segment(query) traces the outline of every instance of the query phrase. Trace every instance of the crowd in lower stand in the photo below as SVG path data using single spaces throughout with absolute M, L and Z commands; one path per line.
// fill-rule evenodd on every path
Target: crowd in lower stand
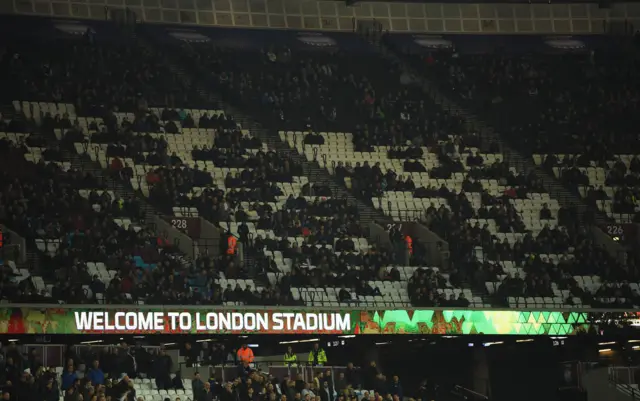
M 253 351 L 245 344 L 237 348 L 226 348 L 223 343 L 185 343 L 169 348 L 137 345 L 131 346 L 124 342 L 110 346 L 69 345 L 64 353 L 64 366 L 48 367 L 43 365 L 42 356 L 37 349 L 16 345 L 14 341 L 0 350 L 4 367 L 0 370 L 0 393 L 4 401 L 58 401 L 62 399 L 69 401 L 95 400 L 163 401 L 261 400 L 268 401 L 304 400 L 323 401 L 352 400 L 359 401 L 400 400 L 414 393 L 422 398 L 435 395 L 436 386 L 423 384 L 417 392 L 404 388 L 398 376 L 385 376 L 374 361 L 361 368 L 351 363 L 336 367 L 331 364 L 324 349 L 317 343 L 309 347 L 308 356 L 303 359 L 289 346 L 283 360 L 269 364 L 255 363 Z
M 0 297 L 24 302 L 37 301 L 133 303 L 258 304 L 276 305 L 358 303 L 377 305 L 470 306 L 542 304 L 556 306 L 637 305 L 639 272 L 634 251 L 624 258 L 612 256 L 590 235 L 589 218 L 576 205 L 554 197 L 541 171 L 520 162 L 504 145 L 511 145 L 603 214 L 594 218 L 635 219 L 639 163 L 636 156 L 626 154 L 636 140 L 622 132 L 633 126 L 632 106 L 635 53 L 625 53 L 624 63 L 612 63 L 607 52 L 593 57 L 545 55 L 464 55 L 454 51 L 402 56 L 418 71 L 413 76 L 401 61 L 389 61 L 365 45 L 361 52 L 321 52 L 281 47 L 241 51 L 199 42 L 186 46 L 149 27 L 140 30 L 149 42 L 133 40 L 107 24 L 98 24 L 90 38 L 68 37 L 58 43 L 17 32 L 0 65 L 14 102 L 1 118 L 0 222 L 26 239 L 36 258 L 13 262 L 2 274 Z M 190 256 L 150 221 L 152 214 L 205 219 L 223 233 L 221 242 Z M 460 116 L 426 97 L 419 83 L 422 78 L 438 78 L 454 98 L 488 116 L 510 114 L 507 123 L 498 125 L 505 143 L 480 134 Z M 267 128 L 256 132 L 244 116 L 231 116 L 204 88 L 209 88 Z M 405 223 L 383 242 L 371 232 L 373 212 L 379 221 Z M 434 235 L 428 239 L 408 233 L 406 223 L 419 222 Z M 226 237 L 235 236 L 243 248 L 227 253 Z M 606 98 L 601 114 L 591 112 L 587 103 Z M 169 46 L 179 57 L 168 56 L 157 46 Z M 336 184 L 350 193 L 349 199 L 339 194 Z M 449 255 L 434 263 L 436 253 Z

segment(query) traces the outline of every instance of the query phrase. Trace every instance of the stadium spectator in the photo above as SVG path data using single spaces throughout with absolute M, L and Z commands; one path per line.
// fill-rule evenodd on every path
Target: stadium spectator
M 402 385 L 399 380 L 399 377 L 394 375 L 392 379 L 392 381 L 390 385 L 389 394 L 390 394 L 399 398 L 398 399 L 402 400 L 403 398 L 403 389 Z
M 305 399 L 309 398 L 314 400 L 315 396 L 314 391 L 315 385 L 316 384 L 312 383 L 306 382 L 305 384 L 304 382 L 304 387 L 301 392 L 301 396 Z
M 334 401 L 335 399 L 335 395 L 334 397 L 335 392 L 329 381 L 324 381 L 322 385 L 322 387 L 319 391 L 321 401 Z
M 73 387 L 78 377 L 75 370 L 73 363 L 72 362 L 67 365 L 65 372 L 62 374 L 61 381 L 61 389 L 65 391 Z
M 91 384 L 95 386 L 104 384 L 104 378 L 105 380 L 104 372 L 100 369 L 99 364 L 99 360 L 94 360 L 91 368 L 88 372 L 86 377 L 90 380 Z
M 194 377 L 191 382 L 192 386 L 192 391 L 195 397 L 199 397 L 200 395 L 204 390 L 204 383 L 199 372 L 194 373 Z
M 153 371 L 155 378 L 155 382 L 158 389 L 165 389 L 169 387 L 171 382 L 170 373 L 172 370 L 173 362 L 170 356 L 166 354 L 165 350 L 160 349 L 154 363 L 154 367 Z
M 197 347 L 192 346 L 191 342 L 186 342 L 181 350 L 180 354 L 185 357 L 185 362 L 189 368 L 198 363 L 200 351 Z
M 119 381 L 112 385 L 112 392 L 113 396 L 117 399 L 135 400 L 135 390 L 133 387 L 133 383 L 127 374 L 123 373 L 120 377 Z
M 200 393 L 196 396 L 197 401 L 213 401 L 214 399 L 214 393 L 212 392 L 211 385 L 209 382 L 205 382 L 203 388 Z M 252 392 L 254 392 L 252 388 L 248 389 Z M 252 396 L 249 400 L 253 400 Z

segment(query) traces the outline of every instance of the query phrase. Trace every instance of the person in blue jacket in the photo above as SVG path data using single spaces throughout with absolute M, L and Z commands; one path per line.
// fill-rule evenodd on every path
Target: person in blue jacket
M 94 386 L 100 385 L 104 384 L 104 381 L 105 377 L 104 372 L 100 369 L 98 360 L 94 360 L 92 366 L 88 372 L 87 377 Z
M 72 387 L 74 383 L 78 378 L 75 370 L 72 364 L 68 365 L 67 370 L 62 374 L 61 379 L 61 389 L 66 391 L 68 388 Z

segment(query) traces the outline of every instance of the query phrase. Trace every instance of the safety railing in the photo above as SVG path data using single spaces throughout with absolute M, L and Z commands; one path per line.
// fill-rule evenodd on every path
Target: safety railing
M 335 378 L 342 372 L 346 372 L 347 366 L 327 366 L 317 365 L 304 361 L 299 361 L 292 363 L 285 363 L 282 359 L 274 360 L 261 360 L 250 364 L 250 367 L 263 374 L 272 376 L 280 381 L 284 380 L 285 377 L 294 378 L 300 377 L 305 381 L 310 381 L 314 379 L 318 372 L 331 372 L 331 387 L 335 387 Z M 228 381 L 232 381 L 239 376 L 239 369 L 238 364 L 234 361 L 228 361 L 223 364 L 218 363 L 212 364 L 205 361 L 193 362 L 179 362 L 181 376 L 186 378 L 191 377 L 197 372 L 203 377 L 214 377 L 220 379 L 224 382 Z
M 616 387 L 616 390 L 625 394 L 632 398 L 633 400 L 640 399 L 640 390 L 637 383 L 637 378 L 640 373 L 640 367 L 608 367 L 608 378 L 610 383 Z
M 638 385 L 637 378 L 640 374 L 640 367 L 609 367 L 608 370 L 609 379 L 619 384 L 632 385 Z
M 452 391 L 451 389 L 451 394 L 455 396 L 458 399 L 469 401 L 489 401 L 490 399 L 489 395 L 482 394 L 479 392 L 472 390 L 461 385 L 454 385 Z M 490 388 L 488 384 L 488 379 L 485 385 L 486 389 L 490 392 Z

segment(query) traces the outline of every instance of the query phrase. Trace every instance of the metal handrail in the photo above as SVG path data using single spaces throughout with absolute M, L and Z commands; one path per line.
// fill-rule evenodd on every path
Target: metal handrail
M 478 400 L 482 400 L 486 401 L 489 400 L 489 396 L 480 393 L 460 385 L 454 385 L 452 393 L 462 396 L 466 401 L 470 398 L 474 398 Z M 471 397 L 468 396 L 470 395 Z
M 299 374 L 303 376 L 303 380 L 308 381 L 312 380 L 316 371 L 324 371 L 329 370 L 332 372 L 331 376 L 333 381 L 337 376 L 334 372 L 347 369 L 345 365 L 314 365 L 306 361 L 298 361 L 295 363 L 286 363 L 282 359 L 276 360 L 263 360 L 252 363 L 253 368 L 262 374 L 272 374 L 278 377 L 277 369 L 287 369 L 285 375 L 291 377 Z M 201 372 L 207 372 L 209 377 L 213 374 L 219 375 L 223 382 L 236 378 L 238 362 L 232 361 L 221 364 L 209 364 L 198 362 L 189 362 L 183 361 L 178 363 L 181 374 L 187 373 L 186 368 L 194 369 L 190 373 Z M 335 388 L 335 383 L 331 383 L 331 387 Z M 271 372 L 271 367 L 277 370 Z M 230 377 L 226 376 L 230 373 Z
M 637 387 L 633 387 L 635 383 L 631 383 L 636 380 L 633 376 L 633 371 L 631 367 L 608 367 L 608 379 L 611 384 L 615 385 L 617 391 L 621 391 L 630 396 L 634 400 L 640 398 L 640 391 Z M 628 372 L 628 383 L 621 382 L 618 372 L 620 370 L 624 370 Z

